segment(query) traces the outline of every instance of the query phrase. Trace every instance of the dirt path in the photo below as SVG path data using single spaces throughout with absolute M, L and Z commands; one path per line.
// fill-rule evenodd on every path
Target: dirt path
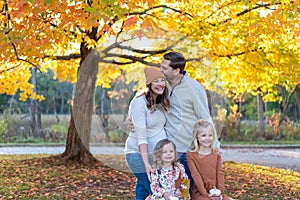
M 233 147 L 222 148 L 222 156 L 224 161 L 231 161 L 245 163 L 260 165 L 285 169 L 289 169 L 300 172 L 300 147 L 292 148 L 282 148 L 284 147 L 276 148 L 263 148 L 255 147 L 257 148 Z M 2 155 L 15 154 L 58 154 L 62 153 L 66 148 L 62 146 L 57 146 L 55 147 L 0 147 L 0 160 Z M 114 147 L 100 146 L 98 147 L 92 147 L 90 151 L 94 154 L 123 154 L 123 147 Z
M 223 161 L 230 161 L 260 165 L 279 168 L 287 169 L 291 169 L 291 170 L 300 172 L 300 148 L 287 149 L 283 148 L 278 149 L 268 148 L 231 148 L 229 149 L 227 148 L 222 150 Z

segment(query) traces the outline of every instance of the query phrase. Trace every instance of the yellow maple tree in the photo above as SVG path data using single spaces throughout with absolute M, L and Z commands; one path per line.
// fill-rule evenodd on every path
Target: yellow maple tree
M 227 0 L 206 1 L 202 0 L 183 0 L 179 1 L 163 0 L 69 0 L 65 1 L 55 0 L 3 0 L 0 4 L 2 14 L 0 18 L 1 23 L 0 42 L 1 49 L 0 70 L 0 93 L 14 94 L 19 88 L 24 101 L 27 97 L 41 99 L 42 97 L 32 92 L 32 86 L 29 82 L 31 75 L 30 68 L 37 68 L 42 72 L 50 68 L 55 72 L 55 79 L 77 82 L 74 100 L 74 110 L 78 109 L 81 115 L 72 115 L 68 135 L 66 151 L 63 158 L 84 160 L 90 158 L 88 148 L 88 139 L 80 140 L 78 129 L 82 128 L 85 138 L 89 138 L 90 130 L 89 125 L 93 108 L 93 98 L 94 86 L 98 84 L 108 87 L 110 82 L 122 73 L 126 72 L 127 80 L 141 80 L 141 73 L 144 65 L 151 65 L 158 66 L 162 54 L 170 50 L 177 50 L 182 52 L 190 61 L 187 68 L 191 76 L 202 82 L 207 89 L 217 90 L 221 85 L 227 93 L 233 93 L 237 95 L 247 92 L 255 94 L 258 90 L 268 94 L 264 98 L 271 101 L 276 95 L 276 85 L 284 86 L 291 91 L 300 81 L 299 56 L 299 1 L 259 0 L 250 1 L 246 0 L 237 1 Z M 154 39 L 152 49 L 131 46 L 134 40 L 145 38 Z M 82 127 L 75 126 L 77 120 L 83 120 L 87 123 Z

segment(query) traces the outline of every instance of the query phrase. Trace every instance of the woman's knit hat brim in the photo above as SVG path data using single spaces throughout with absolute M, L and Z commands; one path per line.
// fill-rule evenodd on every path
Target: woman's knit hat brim
M 146 80 L 146 86 L 147 86 L 156 79 L 159 78 L 165 78 L 164 74 L 161 72 L 159 68 L 153 67 L 148 67 L 144 69 L 145 76 Z

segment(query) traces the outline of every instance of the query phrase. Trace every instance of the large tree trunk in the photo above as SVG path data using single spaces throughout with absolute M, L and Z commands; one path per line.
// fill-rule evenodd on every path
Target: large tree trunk
M 68 160 L 84 162 L 91 162 L 96 160 L 90 152 L 89 145 L 90 138 L 91 128 L 92 115 L 94 111 L 93 108 L 96 77 L 98 70 L 99 55 L 95 52 L 90 52 L 81 64 L 78 71 L 77 81 L 75 91 L 73 102 L 73 109 L 71 114 L 71 118 L 67 138 L 66 149 L 62 156 L 64 160 L 68 161 Z
M 262 96 L 259 92 L 257 96 L 258 113 L 258 131 L 260 135 L 263 135 L 264 133 L 264 118 L 263 103 Z
M 76 126 L 73 115 L 73 111 L 71 114 L 71 116 L 70 125 L 69 125 L 65 152 L 62 155 L 62 159 L 65 161 L 75 161 L 87 163 L 88 162 L 95 162 L 96 160 L 90 152 L 88 148 L 84 145 L 78 132 L 77 131 Z

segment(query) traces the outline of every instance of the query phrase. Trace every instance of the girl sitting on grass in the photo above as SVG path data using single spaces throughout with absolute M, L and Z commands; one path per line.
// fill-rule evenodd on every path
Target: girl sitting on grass
M 224 192 L 224 175 L 222 163 L 222 159 L 220 153 L 214 149 L 214 144 L 215 138 L 214 129 L 212 124 L 202 119 L 195 123 L 193 131 L 193 140 L 191 144 L 191 151 L 187 152 L 187 161 L 194 183 L 192 190 L 192 199 L 197 200 L 231 200 Z
M 157 200 L 177 200 L 181 199 L 185 200 L 189 199 L 189 184 L 190 182 L 186 173 L 183 165 L 179 161 L 175 145 L 174 143 L 167 139 L 163 139 L 156 144 L 153 155 L 153 165 L 155 172 L 151 174 L 151 188 L 153 195 L 148 199 Z

